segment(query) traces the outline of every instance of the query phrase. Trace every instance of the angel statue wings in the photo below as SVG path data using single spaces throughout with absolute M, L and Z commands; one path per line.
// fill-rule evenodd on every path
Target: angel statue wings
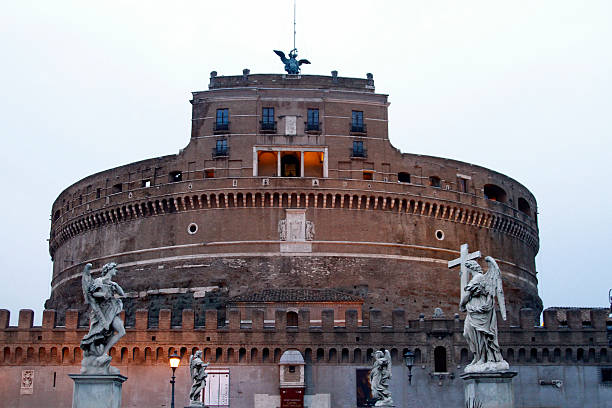
M 297 60 L 298 53 L 296 48 L 295 48 L 289 52 L 289 58 L 286 58 L 284 52 L 277 50 L 273 51 L 278 55 L 285 66 L 285 69 L 288 74 L 296 75 L 300 73 L 300 66 L 303 64 L 311 64 L 307 59 L 303 59 Z
M 497 371 L 510 369 L 508 363 L 503 359 L 498 342 L 497 320 L 495 309 L 495 297 L 498 301 L 502 317 L 506 321 L 506 310 L 500 270 L 495 260 L 488 255 L 485 259 L 488 265 L 486 274 L 475 260 L 469 260 L 465 264 L 468 270 L 472 272 L 473 277 L 465 287 L 465 291 L 460 303 L 460 310 L 467 313 L 464 324 L 464 330 L 463 334 L 474 356 L 473 361 L 467 365 L 464 371 L 469 372 Z
M 89 306 L 90 325 L 88 334 L 81 341 L 80 346 L 84 353 L 81 370 L 81 374 L 119 374 L 119 369 L 110 366 L 111 357 L 107 353 L 125 334 L 124 324 L 119 315 L 123 307 L 123 302 L 116 296 L 125 297 L 123 289 L 112 279 L 117 272 L 116 263 L 111 262 L 102 267 L 102 276 L 94 279 L 91 275 L 92 265 L 88 263 L 84 268 L 82 276 L 82 288 L 85 301 Z
M 373 353 L 374 363 L 372 368 L 370 371 L 370 377 L 371 393 L 376 402 L 374 406 L 393 407 L 394 405 L 389 388 L 390 384 L 392 362 L 389 350 L 378 350 Z
M 201 393 L 206 385 L 206 376 L 207 378 L 206 368 L 209 364 L 202 361 L 202 351 L 198 350 L 194 354 L 190 356 L 189 364 L 192 383 L 189 396 L 190 402 L 190 406 L 203 406 L 201 399 Z

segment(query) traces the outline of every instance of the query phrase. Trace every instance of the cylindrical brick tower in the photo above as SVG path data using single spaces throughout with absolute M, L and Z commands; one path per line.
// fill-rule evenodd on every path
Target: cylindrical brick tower
M 388 310 L 401 307 L 414 314 L 440 307 L 451 313 L 459 308 L 459 279 L 457 270 L 448 270 L 447 261 L 457 257 L 461 243 L 497 259 L 502 272 L 509 316 L 517 322 L 519 309 L 526 306 L 541 312 L 542 304 L 538 296 L 535 260 L 538 249 L 537 205 L 534 197 L 524 186 L 509 177 L 478 166 L 450 159 L 402 153 L 391 145 L 388 136 L 387 95 L 375 93 L 373 80 L 309 75 L 262 75 L 218 76 L 213 71 L 208 91 L 193 93 L 192 137 L 188 145 L 178 154 L 133 163 L 88 176 L 64 190 L 53 204 L 49 249 L 54 263 L 51 296 L 46 305 L 62 311 L 82 307 L 80 275 L 84 264 L 90 261 L 98 271 L 105 262 L 117 261 L 121 273 L 116 277 L 127 293 L 125 303 L 128 322 L 137 308 L 182 310 L 189 307 L 202 317 L 204 309 L 223 308 L 229 297 L 268 288 L 333 288 L 364 298 L 364 308 Z

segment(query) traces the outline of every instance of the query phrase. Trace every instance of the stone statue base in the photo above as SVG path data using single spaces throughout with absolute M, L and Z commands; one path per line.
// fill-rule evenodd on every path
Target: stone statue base
M 128 378 L 119 374 L 113 375 L 68 374 L 74 380 L 74 386 L 72 408 L 121 408 L 121 400 L 122 384 Z
M 512 382 L 512 378 L 518 374 L 514 371 L 489 371 L 485 372 L 470 372 L 462 374 L 461 377 L 464 381 L 464 388 L 466 407 L 470 408 L 474 407 L 491 408 L 514 408 L 514 396 Z

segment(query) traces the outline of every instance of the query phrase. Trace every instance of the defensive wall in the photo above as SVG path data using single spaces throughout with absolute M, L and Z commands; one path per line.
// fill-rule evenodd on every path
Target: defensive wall
M 137 310 L 133 327 L 128 327 L 126 336 L 111 350 L 114 364 L 129 378 L 124 391 L 124 407 L 167 404 L 168 356 L 175 350 L 181 355 L 183 371 L 179 371 L 178 394 L 180 398 L 188 394 L 188 356 L 197 349 L 203 350 L 205 359 L 212 366 L 230 369 L 230 407 L 253 407 L 254 394 L 278 395 L 278 362 L 283 352 L 289 349 L 299 349 L 307 364 L 307 394 L 316 395 L 330 393 L 333 408 L 355 406 L 355 370 L 371 366 L 370 353 L 381 347 L 390 348 L 394 366 L 393 390 L 402 406 L 422 406 L 422 398 L 429 398 L 429 406 L 462 405 L 463 387 L 459 374 L 472 357 L 462 336 L 463 321 L 458 318 L 434 317 L 408 319 L 404 310 L 395 310 L 388 316 L 375 309 L 368 312 L 364 325 L 357 325 L 357 310 L 347 310 L 344 325 L 334 325 L 335 317 L 332 310 L 324 310 L 320 325 L 311 325 L 308 310 L 299 310 L 297 326 L 286 326 L 286 310 L 276 309 L 274 323 L 265 323 L 263 310 L 253 311 L 251 321 L 242 320 L 238 310 L 231 309 L 225 322 L 215 311 L 206 311 L 205 326 L 197 326 L 193 310 L 182 310 L 180 326 L 171 325 L 171 310 L 161 310 L 153 326 L 146 310 Z M 560 322 L 558 310 L 544 310 L 542 326 L 534 326 L 534 310 L 522 309 L 519 322 L 505 322 L 500 319 L 499 340 L 505 358 L 519 373 L 516 385 L 518 406 L 604 407 L 612 393 L 611 385 L 602 380 L 602 370 L 612 370 L 612 361 L 606 330 L 607 311 L 603 309 L 584 310 L 568 309 L 564 320 Z M 56 326 L 56 311 L 45 310 L 40 328 L 33 326 L 33 311 L 21 309 L 17 327 L 8 326 L 9 312 L 1 309 L 0 314 L 0 385 L 0 392 L 12 406 L 45 406 L 32 404 L 45 398 L 60 405 L 70 403 L 72 386 L 66 374 L 78 372 L 82 355 L 78 344 L 88 329 L 79 325 L 78 311 L 68 310 L 64 326 Z M 18 395 L 21 370 L 34 369 L 34 395 Z M 401 356 L 409 349 L 415 352 L 414 380 L 407 386 L 407 371 Z M 552 380 L 563 382 L 559 388 L 552 384 Z

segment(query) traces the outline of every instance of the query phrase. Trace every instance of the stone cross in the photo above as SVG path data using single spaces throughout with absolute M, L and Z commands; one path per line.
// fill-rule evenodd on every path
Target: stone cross
M 452 260 L 448 262 L 448 267 L 452 268 L 460 265 L 461 289 L 460 295 L 460 299 L 462 299 L 465 293 L 465 287 L 469 281 L 469 273 L 466 266 L 466 262 L 469 260 L 473 260 L 481 257 L 480 251 L 476 251 L 470 254 L 468 248 L 468 244 L 461 244 L 460 251 L 460 257 L 456 259 Z

